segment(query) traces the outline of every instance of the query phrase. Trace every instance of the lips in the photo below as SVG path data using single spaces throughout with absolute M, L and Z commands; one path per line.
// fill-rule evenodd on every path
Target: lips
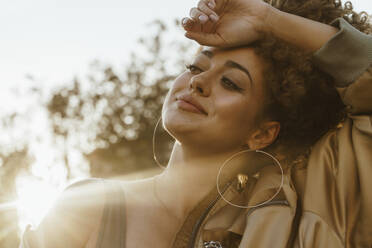
M 179 107 L 185 110 L 187 110 L 193 112 L 200 113 L 205 115 L 209 115 L 208 114 L 201 104 L 193 97 L 187 93 L 176 98 L 179 104 Z

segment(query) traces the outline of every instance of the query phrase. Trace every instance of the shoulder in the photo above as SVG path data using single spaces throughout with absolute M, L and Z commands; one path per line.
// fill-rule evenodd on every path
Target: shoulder
M 128 198 L 131 199 L 127 202 L 131 205 L 139 201 L 142 201 L 149 198 L 145 196 L 149 196 L 152 194 L 153 190 L 153 178 L 144 178 L 146 179 L 141 179 L 126 181 L 112 181 L 119 186 L 124 193 L 126 199 Z
M 102 179 L 84 179 L 73 183 L 66 187 L 64 191 L 59 196 L 53 206 L 38 226 L 31 229 L 26 230 L 23 237 L 23 247 L 84 247 L 90 236 L 93 230 L 100 222 L 105 201 L 105 192 Z
M 88 179 L 80 180 L 73 183 L 67 186 L 60 196 L 56 204 L 55 208 L 61 208 L 65 210 L 71 210 L 75 212 L 82 212 L 83 216 L 88 214 L 92 211 L 101 210 L 105 202 L 105 188 L 103 179 L 93 178 Z
M 319 223 L 323 223 L 324 228 L 331 229 L 339 237 L 346 242 L 355 242 L 349 238 L 351 233 L 360 240 L 370 240 L 370 233 L 365 232 L 372 223 L 372 211 L 370 207 L 370 202 L 372 202 L 372 196 L 370 193 L 371 183 L 370 176 L 372 172 L 371 133 L 366 131 L 372 126 L 368 122 L 368 116 L 359 115 L 347 120 L 342 127 L 325 135 L 313 148 L 307 165 L 304 190 L 303 195 L 303 210 L 308 213 L 302 217 L 307 230 L 319 228 Z

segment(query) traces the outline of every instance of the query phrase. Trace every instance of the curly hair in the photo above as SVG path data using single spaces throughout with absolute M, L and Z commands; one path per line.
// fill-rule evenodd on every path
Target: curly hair
M 304 51 L 274 37 L 268 36 L 252 45 L 258 55 L 268 62 L 264 74 L 266 101 L 263 111 L 264 116 L 281 123 L 281 129 L 275 142 L 265 149 L 275 153 L 284 153 L 288 160 L 292 160 L 302 154 L 308 154 L 311 147 L 318 139 L 328 131 L 335 128 L 345 119 L 346 113 L 345 107 L 335 87 L 335 80 L 315 66 L 311 60 L 312 54 Z M 366 12 L 355 13 L 351 2 L 346 2 L 343 6 L 340 0 L 272 0 L 271 4 L 279 10 L 297 15 L 320 22 L 328 24 L 337 18 L 342 17 L 353 26 L 362 32 L 370 34 L 372 29 Z

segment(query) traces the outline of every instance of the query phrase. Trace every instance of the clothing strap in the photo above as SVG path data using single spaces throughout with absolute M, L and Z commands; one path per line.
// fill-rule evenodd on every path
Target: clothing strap
M 125 199 L 124 192 L 118 182 L 110 180 L 103 180 L 104 187 L 105 191 L 105 202 L 102 219 L 99 232 L 97 241 L 96 248 L 125 248 L 125 236 L 126 232 L 125 217 Z

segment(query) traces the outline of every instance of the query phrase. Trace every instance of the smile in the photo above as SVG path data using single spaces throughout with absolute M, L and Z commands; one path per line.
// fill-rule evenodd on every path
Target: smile
M 178 98 L 177 103 L 178 108 L 179 108 L 186 111 L 200 114 L 207 115 L 207 114 L 196 106 L 191 103 L 184 100 L 179 99 Z

